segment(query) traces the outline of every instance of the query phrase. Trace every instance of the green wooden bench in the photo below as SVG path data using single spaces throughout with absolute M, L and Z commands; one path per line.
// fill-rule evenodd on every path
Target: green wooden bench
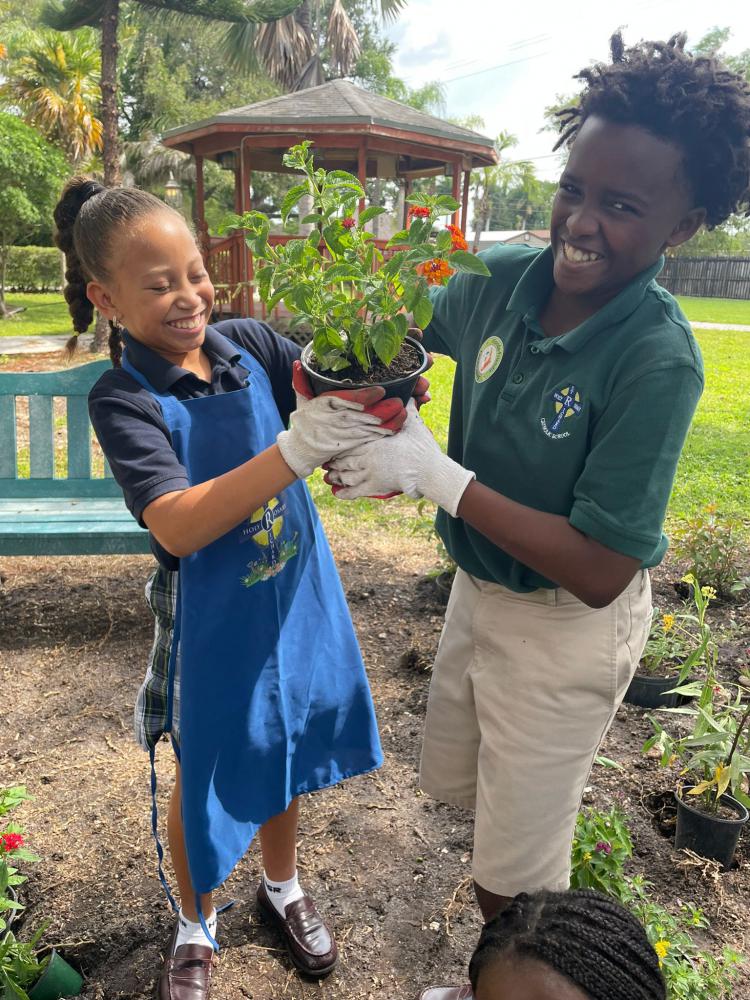
M 132 554 L 150 552 L 148 532 L 138 526 L 126 507 L 121 492 L 105 462 L 102 476 L 92 476 L 92 429 L 88 418 L 87 397 L 92 386 L 110 365 L 101 361 L 62 371 L 33 373 L 0 372 L 0 556 L 43 555 Z M 67 477 L 55 476 L 55 420 L 53 402 L 56 397 L 64 397 L 66 405 L 65 438 L 67 462 Z M 28 451 L 28 469 L 20 470 L 16 415 L 18 398 L 28 397 Z

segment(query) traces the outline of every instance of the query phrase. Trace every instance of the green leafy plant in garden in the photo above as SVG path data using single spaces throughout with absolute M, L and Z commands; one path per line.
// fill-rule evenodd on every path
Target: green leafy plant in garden
M 12 931 L 6 931 L 0 942 L 0 987 L 3 1000 L 29 1000 L 28 990 L 34 986 L 44 971 L 49 961 L 49 956 L 39 960 L 37 949 L 40 940 L 46 928 L 46 925 L 39 928 L 28 942 L 22 942 L 16 939 Z
M 5 819 L 9 814 L 29 798 L 25 786 L 0 787 L 0 936 L 5 931 L 10 916 L 24 908 L 10 892 L 26 881 L 26 877 L 19 872 L 16 866 L 17 861 L 35 862 L 40 859 L 26 847 L 24 833 L 22 827 Z
M 701 511 L 684 522 L 672 532 L 674 549 L 679 558 L 687 562 L 691 574 L 714 588 L 719 596 L 728 597 L 737 595 L 750 587 L 750 577 L 743 576 L 741 567 L 746 548 L 735 521 L 722 519 L 714 505 L 708 505 Z
M 639 669 L 651 675 L 664 676 L 679 671 L 679 683 L 683 682 L 695 666 L 705 655 L 704 635 L 697 617 L 689 613 L 661 613 L 654 608 L 650 633 L 640 661 Z
M 463 235 L 457 227 L 449 226 L 433 234 L 438 219 L 460 208 L 452 196 L 416 194 L 407 200 L 411 206 L 408 227 L 394 235 L 387 246 L 394 252 L 387 260 L 364 225 L 387 210 L 380 206 L 368 206 L 355 219 L 358 203 L 366 195 L 358 179 L 346 171 L 316 169 L 309 140 L 291 148 L 284 156 L 284 166 L 304 175 L 304 180 L 290 188 L 280 209 L 284 224 L 302 199 L 310 196 L 313 210 L 300 221 L 314 227 L 309 237 L 275 244 L 269 240 L 272 222 L 265 214 L 255 211 L 231 218 L 223 229 L 242 229 L 257 266 L 255 278 L 261 298 L 270 310 L 282 302 L 295 317 L 295 323 L 311 327 L 315 358 L 321 371 L 340 371 L 357 366 L 368 373 L 377 360 L 387 367 L 398 354 L 409 329 L 409 312 L 417 326 L 425 328 L 433 315 L 428 293 L 429 285 L 445 283 L 456 270 L 488 276 L 486 264 L 469 252 Z
M 592 888 L 614 897 L 634 914 L 644 926 L 648 938 L 657 953 L 666 984 L 668 1000 L 729 1000 L 733 995 L 733 983 L 743 959 L 735 950 L 725 947 L 719 958 L 700 948 L 693 938 L 695 931 L 707 929 L 709 925 L 702 910 L 689 903 L 682 903 L 675 915 L 655 900 L 651 894 L 652 884 L 642 876 L 630 876 L 626 871 L 626 865 L 632 855 L 632 843 L 625 815 L 616 805 L 607 812 L 591 808 L 578 815 L 571 855 L 571 888 Z
M 653 716 L 648 716 L 655 733 L 643 745 L 643 753 L 657 748 L 662 766 L 679 765 L 681 775 L 692 786 L 688 793 L 696 799 L 703 810 L 710 813 L 718 812 L 722 795 L 727 791 L 745 805 L 750 807 L 750 798 L 743 788 L 744 777 L 750 773 L 750 703 L 747 690 L 740 685 L 729 687 L 719 682 L 716 669 L 717 647 L 706 619 L 706 612 L 715 594 L 713 588 L 700 585 L 691 573 L 683 579 L 691 589 L 701 638 L 701 661 L 705 668 L 705 678 L 679 685 L 675 691 L 696 700 L 692 704 L 662 709 L 662 713 L 685 716 L 692 720 L 691 730 L 682 734 L 671 733 Z

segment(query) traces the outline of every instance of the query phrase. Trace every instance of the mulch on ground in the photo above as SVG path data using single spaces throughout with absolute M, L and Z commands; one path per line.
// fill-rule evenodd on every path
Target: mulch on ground
M 4 784 L 26 783 L 35 799 L 21 813 L 30 842 L 42 857 L 24 888 L 27 929 L 51 919 L 47 937 L 86 974 L 85 1000 L 151 997 L 172 921 L 158 881 L 149 823 L 148 760 L 130 737 L 132 706 L 152 637 L 152 622 L 142 592 L 152 564 L 148 557 L 0 559 L 0 677 Z M 432 554 L 417 541 L 362 536 L 333 545 L 370 674 L 386 757 L 383 770 L 310 797 L 304 805 L 299 845 L 303 882 L 335 925 L 343 957 L 338 971 L 321 984 L 300 980 L 273 932 L 258 918 L 253 904 L 260 858 L 253 848 L 220 894 L 238 901 L 221 919 L 222 950 L 212 995 L 217 1000 L 326 997 L 330 1000 L 414 1000 L 425 984 L 462 981 L 480 926 L 470 884 L 471 815 L 431 800 L 418 791 L 416 775 L 429 676 L 444 611 L 425 575 Z M 711 949 L 728 943 L 750 955 L 750 836 L 745 832 L 735 868 L 726 874 L 675 851 L 654 817 L 654 795 L 669 789 L 669 777 L 639 751 L 651 729 L 642 710 L 623 706 L 602 750 L 626 770 L 594 769 L 585 800 L 604 809 L 617 800 L 629 815 L 636 850 L 630 872 L 645 872 L 662 904 L 691 901 L 703 907 L 713 924 L 705 939 Z M 749 670 L 750 614 L 747 604 L 715 608 L 712 621 L 722 634 L 721 669 L 727 680 Z M 680 575 L 668 565 L 654 574 L 655 599 L 662 611 L 680 606 L 671 582 Z M 163 816 L 171 778 L 170 747 L 162 746 L 157 758 Z M 750 996 L 750 975 L 744 972 L 735 996 Z

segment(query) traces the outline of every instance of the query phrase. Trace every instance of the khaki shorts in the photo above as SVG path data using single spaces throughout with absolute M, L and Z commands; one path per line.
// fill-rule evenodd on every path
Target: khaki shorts
M 431 680 L 419 783 L 427 794 L 455 805 L 475 809 L 473 875 L 479 886 L 505 897 L 541 888 L 561 890 L 569 887 L 571 843 L 580 802 L 598 748 L 620 704 L 643 651 L 651 622 L 651 590 L 648 572 L 639 571 L 625 592 L 607 608 L 593 610 L 563 589 L 517 594 L 499 585 L 480 581 L 459 569 L 452 590 Z

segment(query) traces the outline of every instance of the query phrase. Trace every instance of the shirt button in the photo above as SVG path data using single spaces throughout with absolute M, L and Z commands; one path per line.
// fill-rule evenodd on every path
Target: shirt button
M 512 382 L 515 384 L 521 384 L 524 380 L 524 375 L 521 373 L 517 373 L 512 376 Z
M 530 353 L 533 354 L 537 354 L 541 351 L 537 345 L 532 344 L 531 346 L 530 344 Z

